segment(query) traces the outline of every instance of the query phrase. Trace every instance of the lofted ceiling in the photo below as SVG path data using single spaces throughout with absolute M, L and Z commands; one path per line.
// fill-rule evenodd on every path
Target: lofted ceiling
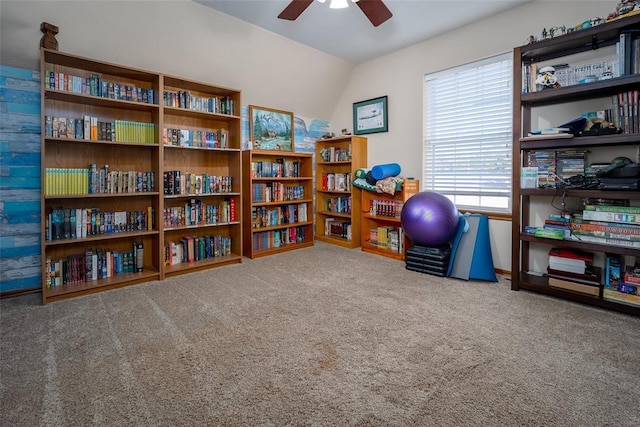
M 349 7 L 345 9 L 330 9 L 330 0 L 323 3 L 314 1 L 294 22 L 277 18 L 281 11 L 289 4 L 291 0 L 193 0 L 198 3 L 283 36 L 349 62 L 357 64 L 414 44 L 526 3 L 532 0 L 383 0 L 394 16 L 375 28 L 359 8 L 349 0 Z

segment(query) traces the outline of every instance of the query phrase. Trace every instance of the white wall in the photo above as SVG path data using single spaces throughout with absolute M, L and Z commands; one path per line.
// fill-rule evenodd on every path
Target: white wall
M 537 0 L 506 12 L 356 66 L 347 87 L 337 105 L 330 122 L 334 129 L 352 128 L 352 103 L 384 95 L 389 96 L 389 132 L 368 135 L 368 160 L 370 166 L 383 163 L 396 162 L 401 165 L 403 175 L 422 179 L 423 98 L 423 85 L 424 75 L 498 54 L 511 51 L 516 46 L 525 44 L 529 35 L 539 35 L 543 29 L 561 25 L 572 26 L 594 17 L 605 17 L 616 8 L 618 1 L 555 1 Z M 496 268 L 510 271 L 511 231 L 511 222 L 491 220 L 490 225 L 494 263 Z
M 347 82 L 354 65 L 188 0 L 160 1 L 13 1 L 1 0 L 0 5 L 0 64 L 39 70 L 40 23 L 44 21 L 59 26 L 58 42 L 60 51 L 163 73 L 242 90 L 242 104 L 264 106 L 293 112 L 298 116 L 328 120 Z

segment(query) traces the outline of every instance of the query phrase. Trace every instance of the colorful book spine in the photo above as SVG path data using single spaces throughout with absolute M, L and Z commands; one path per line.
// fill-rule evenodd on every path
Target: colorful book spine
M 596 211 L 584 210 L 582 218 L 586 220 L 595 220 L 600 221 L 615 222 L 636 224 L 640 224 L 640 214 L 631 214 L 620 212 L 608 212 Z
M 636 214 L 640 214 L 640 206 L 621 206 L 599 205 L 585 205 L 584 210 L 586 211 L 609 212 L 615 213 Z

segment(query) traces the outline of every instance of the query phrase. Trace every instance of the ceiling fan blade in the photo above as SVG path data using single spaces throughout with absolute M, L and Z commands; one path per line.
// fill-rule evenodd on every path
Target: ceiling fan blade
M 314 0 L 292 0 L 278 16 L 278 18 L 292 21 L 297 19 L 308 6 L 312 4 Z
M 383 2 L 382 0 L 360 0 L 356 3 L 358 6 L 375 27 L 380 25 L 389 19 L 393 16 L 391 12 Z

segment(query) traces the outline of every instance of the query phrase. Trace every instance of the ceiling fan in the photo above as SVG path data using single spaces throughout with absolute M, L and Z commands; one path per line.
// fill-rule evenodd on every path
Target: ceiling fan
M 393 16 L 391 12 L 383 2 L 382 0 L 352 0 L 352 2 L 356 3 L 365 15 L 371 22 L 376 27 L 382 24 Z M 292 21 L 297 19 L 314 0 L 292 0 L 278 16 L 278 18 Z M 333 5 L 334 0 L 331 1 L 334 8 L 341 7 L 347 7 L 347 2 L 344 0 L 341 2 L 344 6 Z M 327 0 L 317 0 L 323 3 Z

